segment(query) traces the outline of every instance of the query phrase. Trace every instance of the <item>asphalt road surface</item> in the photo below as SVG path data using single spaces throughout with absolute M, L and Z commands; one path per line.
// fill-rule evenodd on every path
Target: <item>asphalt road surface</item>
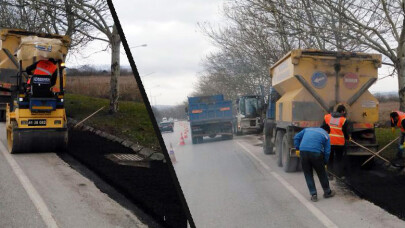
M 0 122 L 0 227 L 28 227 L 32 228 L 41 227 L 84 227 L 88 228 L 117 227 L 146 227 L 136 216 L 103 193 L 89 180 L 74 170 L 54 153 L 39 153 L 10 155 L 6 148 L 6 144 L 5 124 Z
M 328 199 L 322 197 L 323 191 L 316 176 L 315 178 L 318 191 L 318 202 L 314 203 L 310 200 L 303 173 L 284 173 L 281 168 L 277 166 L 273 155 L 265 155 L 262 151 L 261 142 L 256 135 L 248 135 L 236 137 L 232 140 L 221 141 L 219 136 L 212 139 L 204 137 L 204 144 L 192 145 L 189 133 L 184 146 L 179 145 L 181 132 L 190 125 L 186 122 L 176 122 L 174 132 L 162 134 L 169 151 L 172 143 L 177 162 L 173 164 L 192 215 L 197 227 L 327 227 L 405 227 L 405 222 L 369 202 L 358 197 L 344 186 L 335 181 L 331 181 L 331 186 L 337 193 L 335 197 Z

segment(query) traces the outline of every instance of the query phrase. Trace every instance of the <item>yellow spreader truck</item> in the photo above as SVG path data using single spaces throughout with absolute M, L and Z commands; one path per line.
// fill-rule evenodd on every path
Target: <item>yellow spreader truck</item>
M 378 149 L 375 133 L 375 124 L 378 120 L 378 100 L 367 90 L 377 80 L 378 70 L 381 66 L 381 55 L 361 53 L 324 51 L 309 49 L 311 50 L 293 50 L 273 65 L 270 70 L 270 75 L 272 82 L 272 87 L 269 94 L 269 103 L 265 122 L 263 150 L 265 154 L 276 154 L 277 163 L 287 172 L 293 172 L 300 169 L 299 157 L 296 156 L 293 141 L 294 135 L 306 127 L 318 127 L 322 124 L 324 115 L 332 111 L 336 111 L 337 106 L 344 105 L 347 111 L 347 119 L 353 140 L 374 151 Z M 347 156 L 370 156 L 370 153 L 353 144 L 347 143 Z

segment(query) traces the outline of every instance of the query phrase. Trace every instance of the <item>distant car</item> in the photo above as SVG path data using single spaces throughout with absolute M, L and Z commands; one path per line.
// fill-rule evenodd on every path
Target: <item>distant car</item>
M 162 122 L 166 122 L 167 120 L 166 116 L 165 118 L 164 116 L 162 119 Z
M 174 124 L 172 122 L 168 122 L 167 121 L 159 123 L 159 128 L 161 132 L 163 132 L 167 131 L 174 132 Z

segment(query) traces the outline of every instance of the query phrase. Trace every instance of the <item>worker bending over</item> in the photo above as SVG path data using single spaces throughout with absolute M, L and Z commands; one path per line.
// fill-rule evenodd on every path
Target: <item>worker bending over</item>
M 330 189 L 329 182 L 326 171 L 325 167 L 328 161 L 330 153 L 330 138 L 328 134 L 330 130 L 327 125 L 323 125 L 321 128 L 306 128 L 294 136 L 294 143 L 295 147 L 299 154 L 305 178 L 309 191 L 311 195 L 311 200 L 315 202 L 318 200 L 317 196 L 317 192 L 313 176 L 313 169 L 315 169 L 324 192 L 324 198 L 334 197 L 335 192 Z
M 401 131 L 399 146 L 397 153 L 397 155 L 396 155 L 398 159 L 402 159 L 403 155 L 403 150 L 405 146 L 404 140 L 405 136 L 405 113 L 398 111 L 394 111 L 390 113 L 391 123 L 392 131 L 394 134 L 395 130 L 395 126 L 399 127 Z
M 329 137 L 330 135 L 331 152 L 328 167 L 332 170 L 334 170 L 334 164 L 335 160 L 338 164 L 342 164 L 343 155 L 345 154 L 345 141 L 351 139 L 348 133 L 348 129 L 346 119 L 346 109 L 344 105 L 338 105 L 336 112 L 333 112 L 324 116 L 324 120 L 321 126 L 329 126 L 330 130 Z M 341 175 L 343 170 L 336 170 L 339 176 Z M 333 176 L 329 175 L 329 179 L 333 179 Z

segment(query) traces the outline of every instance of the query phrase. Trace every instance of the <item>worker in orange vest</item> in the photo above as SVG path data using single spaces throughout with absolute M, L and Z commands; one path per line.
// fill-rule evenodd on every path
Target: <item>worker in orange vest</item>
M 391 123 L 392 130 L 393 134 L 395 132 L 395 128 L 396 126 L 400 128 L 401 132 L 400 140 L 397 155 L 396 155 L 398 159 L 402 159 L 403 155 L 403 150 L 405 147 L 404 139 L 405 137 L 405 113 L 398 111 L 394 111 L 390 113 Z
M 345 142 L 350 139 L 348 132 L 346 117 L 346 109 L 344 105 L 338 105 L 336 112 L 332 112 L 324 116 L 324 120 L 322 126 L 327 125 L 330 127 L 330 131 L 329 136 L 330 136 L 331 152 L 329 160 L 328 165 L 333 171 L 334 167 L 334 161 L 341 163 L 345 152 Z M 341 175 L 343 170 L 336 170 L 338 175 Z M 333 175 L 329 175 L 329 179 L 333 179 Z M 341 167 L 338 168 L 341 169 Z
M 52 58 L 48 60 L 42 60 L 38 61 L 31 65 L 26 68 L 26 72 L 30 75 L 47 76 L 51 77 L 51 85 L 54 85 L 56 81 L 57 75 L 57 62 L 53 59 Z M 31 84 L 31 78 L 29 78 L 27 82 L 27 84 Z

